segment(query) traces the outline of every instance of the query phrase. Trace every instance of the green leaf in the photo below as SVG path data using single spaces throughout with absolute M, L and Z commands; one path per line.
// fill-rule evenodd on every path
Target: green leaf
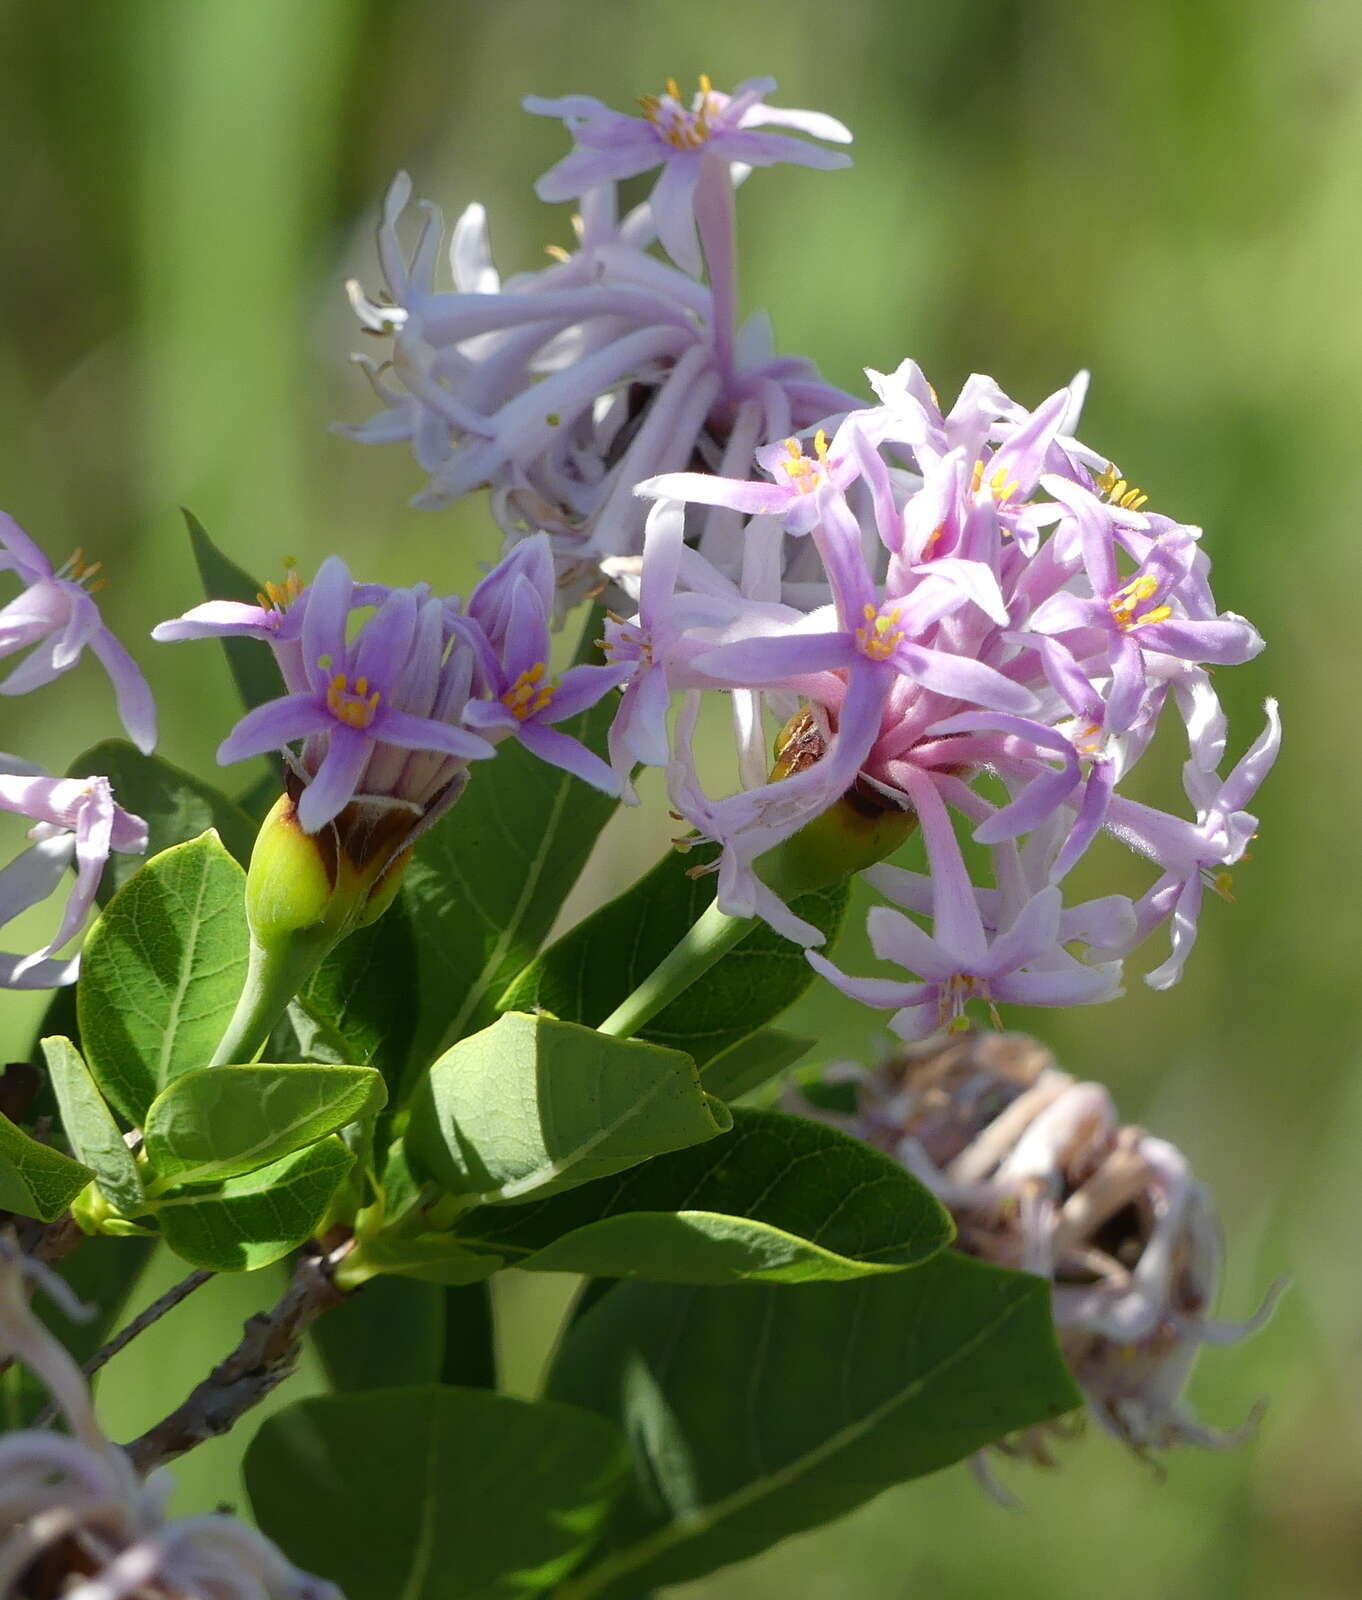
M 773 1028 L 764 1028 L 741 1040 L 707 1062 L 701 1070 L 701 1080 L 706 1090 L 727 1101 L 737 1100 L 793 1065 L 811 1049 L 817 1041 Z
M 269 1265 L 297 1248 L 320 1228 L 332 1200 L 353 1166 L 353 1154 L 334 1136 L 223 1185 L 215 1195 L 171 1195 L 158 1203 L 157 1216 L 166 1245 L 190 1265 L 221 1271 L 253 1270 Z
M 665 1155 L 612 1177 L 531 1205 L 480 1208 L 459 1220 L 455 1233 L 467 1246 L 495 1251 L 509 1267 L 705 1284 L 762 1280 L 792 1284 L 902 1270 L 928 1258 L 950 1241 L 954 1231 L 949 1216 L 931 1194 L 891 1159 L 831 1127 L 776 1112 L 738 1109 L 731 1131 L 701 1146 Z
M 245 1455 L 244 1475 L 256 1522 L 302 1568 L 342 1584 L 349 1600 L 519 1600 L 552 1589 L 593 1545 L 627 1466 L 627 1452 L 618 1431 L 593 1413 L 550 1402 L 530 1402 L 480 1388 L 428 1387 L 306 1399 L 265 1420 Z
M 631 1600 L 660 1586 L 688 1581 L 841 1515 L 895 1484 L 937 1470 L 1018 1429 L 1054 1418 L 1080 1402 L 1055 1342 L 1047 1282 L 945 1252 L 913 1272 L 791 1289 L 760 1284 L 723 1290 L 638 1284 L 617 1285 L 570 1329 L 550 1378 L 553 1396 L 598 1410 L 623 1425 L 635 1452 L 635 1481 L 610 1528 L 601 1562 L 561 1589 L 561 1600 Z
M 373 1066 L 382 1072 L 394 1099 L 410 1054 L 417 1021 L 419 998 L 414 932 L 404 900 L 400 898 L 377 922 L 346 937 L 318 968 L 296 1002 L 322 1030 L 322 1036 L 342 1061 Z
M 334 1391 L 344 1392 L 397 1387 L 438 1381 L 442 1372 L 446 1330 L 444 1290 L 436 1285 L 399 1277 L 376 1277 L 318 1320 L 310 1334 Z
M 31 1137 L 4 1116 L 0 1114 L 0 1210 L 49 1222 L 61 1215 L 94 1175 L 90 1169 Z
M 258 606 L 261 586 L 218 549 L 195 516 L 187 508 L 182 508 L 194 557 L 207 599 L 233 601 Z M 271 651 L 263 641 L 239 637 L 228 637 L 221 640 L 234 681 L 243 703 L 248 710 L 282 694 L 285 688 Z
M 113 1116 L 93 1080 L 79 1052 L 68 1039 L 59 1036 L 41 1040 L 43 1052 L 60 1111 L 62 1127 L 75 1157 L 90 1169 L 104 1194 L 124 1216 L 135 1217 L 146 1209 L 143 1188 L 137 1165 Z
M 386 1097 L 381 1075 L 372 1068 L 350 1066 L 250 1064 L 208 1068 L 180 1076 L 149 1107 L 144 1132 L 146 1157 L 156 1177 L 156 1188 L 221 1181 L 255 1170 L 307 1146 L 380 1109 Z
M 586 918 L 521 972 L 497 1002 L 500 1010 L 542 1010 L 560 1018 L 594 1026 L 604 1020 L 667 956 L 712 902 L 716 888 L 713 876 L 688 877 L 685 858 L 673 851 L 623 895 Z M 696 983 L 642 1029 L 639 1037 L 688 1052 L 701 1067 L 778 1016 L 809 987 L 814 975 L 801 949 L 759 922 L 750 933 Z M 796 898 L 792 909 L 832 938 L 840 926 L 850 892 L 844 884 Z
M 99 901 L 102 906 L 152 857 L 171 847 L 193 839 L 210 829 L 216 829 L 227 851 L 244 866 L 248 863 L 257 828 L 250 818 L 221 792 L 156 756 L 145 755 L 126 742 L 113 740 L 97 744 L 77 759 L 70 768 L 70 776 L 103 775 L 109 779 L 119 804 L 148 822 L 149 842 L 145 857 L 114 853 L 110 858 L 99 887 Z
M 495 1020 L 497 996 L 539 948 L 618 801 L 530 755 L 517 741 L 501 745 L 495 761 L 479 764 L 458 804 L 419 841 L 405 882 L 418 942 L 422 1010 L 418 1032 L 418 1052 L 425 1056 Z M 613 695 L 558 727 L 602 754 L 615 707 Z M 597 659 L 592 643 L 602 631 L 598 613 L 587 619 L 577 659 Z
M 208 1063 L 233 1013 L 246 973 L 248 936 L 244 906 L 245 874 L 212 831 L 158 855 L 116 894 L 87 937 L 78 992 L 81 1041 L 92 1074 L 105 1096 L 129 1122 L 140 1126 L 155 1095 L 178 1076 Z
M 363 1240 L 360 1250 L 342 1265 L 340 1277 L 343 1282 L 353 1281 L 361 1266 L 365 1274 L 394 1275 L 451 1287 L 460 1287 L 484 1282 L 503 1266 L 501 1258 L 485 1251 L 469 1248 L 450 1232 L 409 1234 L 399 1232 L 381 1233 Z
M 476 1196 L 482 1204 L 541 1196 L 617 1172 L 655 1155 L 704 1141 L 730 1126 L 725 1106 L 702 1091 L 693 1062 L 683 1054 L 634 1041 L 621 1041 L 569 1023 L 511 1013 L 446 1053 L 422 1082 L 412 1105 L 405 1143 L 413 1163 L 452 1194 Z

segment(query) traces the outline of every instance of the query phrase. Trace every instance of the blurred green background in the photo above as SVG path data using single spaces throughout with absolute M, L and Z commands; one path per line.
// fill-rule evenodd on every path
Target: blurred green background
M 827 109 L 853 125 L 857 165 L 848 173 L 756 175 L 739 206 L 746 305 L 770 308 L 782 348 L 811 355 L 841 384 L 912 353 L 946 397 L 976 368 L 1033 404 L 1083 366 L 1095 375 L 1083 431 L 1166 511 L 1206 527 L 1222 604 L 1255 618 L 1271 643 L 1263 659 L 1220 680 L 1241 747 L 1259 731 L 1263 695 L 1281 695 L 1288 742 L 1259 805 L 1265 824 L 1232 906 L 1213 903 L 1183 986 L 1067 1017 L 1030 1019 L 1072 1070 L 1110 1083 L 1126 1114 L 1182 1145 L 1221 1199 L 1230 1255 L 1222 1312 L 1245 1315 L 1279 1273 L 1295 1285 L 1266 1332 L 1201 1364 L 1193 1394 L 1207 1420 L 1236 1424 L 1260 1395 L 1271 1403 L 1257 1440 L 1225 1456 L 1180 1452 L 1160 1475 L 1101 1436 L 1065 1450 L 1061 1470 L 1006 1472 L 1027 1512 L 1004 1513 L 956 1469 L 684 1592 L 697 1597 L 1108 1596 L 1355 1596 L 1362 1587 L 1362 1251 L 1362 1086 L 1353 970 L 1358 869 L 1358 416 L 1362 409 L 1362 7 L 1255 0 L 1147 0 L 1132 8 L 1054 0 L 651 5 L 409 0 L 13 0 L 0 6 L 0 128 L 8 173 L 0 229 L 0 500 L 58 560 L 77 544 L 107 565 L 106 613 L 145 665 L 161 701 L 166 757 L 205 772 L 233 713 L 225 670 L 210 648 L 153 650 L 146 630 L 198 598 L 176 506 L 188 504 L 239 562 L 265 577 L 336 550 L 374 578 L 462 585 L 497 543 L 477 503 L 438 515 L 405 508 L 422 479 L 401 448 L 361 447 L 327 433 L 329 421 L 369 414 L 341 283 L 353 274 L 377 286 L 370 230 L 383 189 L 398 166 L 449 210 L 485 200 L 502 270 L 535 266 L 567 230 L 566 210 L 537 207 L 530 184 L 565 148 L 560 127 L 519 113 L 521 94 L 587 91 L 623 107 L 666 79 L 778 77 L 781 103 Z M 167 1409 L 226 1347 L 234 1319 L 274 1285 L 218 1281 L 109 1370 L 102 1400 L 116 1435 Z M 108 686 L 92 665 L 6 709 L 6 746 L 57 770 L 111 728 Z M 657 794 L 610 831 L 590 874 L 593 894 L 660 854 L 671 827 Z M 238 1499 L 233 1437 L 178 1467 L 185 1507 Z M 823 991 L 799 1010 L 833 1055 L 867 1050 L 870 1015 Z M 33 999 L 4 996 L 12 1055 L 26 1049 Z M 507 1351 L 512 1383 L 533 1382 L 531 1349 Z M 546 1308 L 511 1286 L 534 1341 Z

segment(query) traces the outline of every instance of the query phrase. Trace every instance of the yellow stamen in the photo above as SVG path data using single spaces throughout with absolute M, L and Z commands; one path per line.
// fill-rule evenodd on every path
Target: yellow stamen
M 1018 480 L 1008 478 L 1006 468 L 1000 466 L 988 478 L 988 488 L 995 499 L 1000 503 L 1005 502 L 1020 486 Z M 971 492 L 976 495 L 982 493 L 984 486 L 985 462 L 979 458 L 974 464 L 971 483 Z
M 903 630 L 896 627 L 900 616 L 900 609 L 896 607 L 881 614 L 872 604 L 866 603 L 863 613 L 867 626 L 857 628 L 855 634 L 857 644 L 863 654 L 873 660 L 881 661 L 888 660 L 903 637 Z
M 1137 608 L 1144 602 L 1154 597 L 1158 589 L 1158 580 L 1150 574 L 1144 574 L 1133 579 L 1113 594 L 1108 603 L 1114 619 L 1124 631 L 1141 624 L 1164 621 L 1173 614 L 1170 606 L 1160 606 L 1138 615 Z
M 381 697 L 378 688 L 370 691 L 367 678 L 358 678 L 352 691 L 347 674 L 337 673 L 331 678 L 327 691 L 327 705 L 332 715 L 345 725 L 357 729 L 365 729 L 372 723 Z
M 278 583 L 271 581 L 265 583 L 263 591 L 257 594 L 257 599 L 262 609 L 284 613 L 302 594 L 303 584 L 296 569 L 289 567 L 283 581 Z
M 552 702 L 557 685 L 553 681 L 545 682 L 546 663 L 539 662 L 519 675 L 510 688 L 503 693 L 501 700 L 519 721 L 524 721 L 544 709 Z
M 1107 467 L 1096 480 L 1098 488 L 1109 502 L 1131 511 L 1138 511 L 1148 501 L 1148 496 L 1122 478 L 1113 463 Z
M 1173 614 L 1171 606 L 1162 605 L 1135 617 L 1136 625 L 1155 624 L 1168 620 Z
M 545 251 L 548 256 L 556 261 L 566 263 L 571 259 L 568 251 L 556 244 L 550 244 L 545 247 Z

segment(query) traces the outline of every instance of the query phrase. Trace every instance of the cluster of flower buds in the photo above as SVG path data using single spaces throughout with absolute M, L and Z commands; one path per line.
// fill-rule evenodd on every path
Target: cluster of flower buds
M 1275 1304 L 1277 1289 L 1249 1321 L 1235 1325 L 1212 1316 L 1221 1272 L 1220 1228 L 1212 1199 L 1179 1149 L 1135 1126 L 1122 1126 L 1108 1091 L 1060 1070 L 1046 1048 L 1024 1035 L 969 1032 L 940 1045 L 915 1047 L 871 1070 L 844 1063 L 828 1070 L 821 1084 L 789 1094 L 790 1108 L 834 1122 L 895 1158 L 937 1194 L 957 1221 L 957 1248 L 981 1259 L 1051 1279 L 1058 1342 L 1093 1415 L 1103 1427 L 1140 1454 L 1188 1443 L 1218 1449 L 1238 1443 L 1254 1425 L 1223 1433 L 1197 1421 L 1182 1395 L 1200 1347 L 1231 1344 L 1261 1326 Z M 1049 1465 L 1047 1432 L 1039 1429 L 1008 1443 L 1009 1450 Z
M 1109 459 L 1075 438 L 1086 375 L 1027 411 L 988 377 L 972 376 L 948 412 L 913 361 L 869 377 L 878 403 L 861 405 L 817 382 L 806 363 L 776 360 L 734 332 L 733 191 L 754 164 L 844 165 L 845 155 L 767 127 L 780 122 L 824 142 L 849 136 L 829 117 L 766 107 L 767 79 L 723 95 L 706 82 L 688 106 L 673 87 L 630 118 L 581 95 L 526 106 L 566 121 L 575 149 L 539 182 L 542 199 L 582 198 L 581 250 L 544 272 L 500 285 L 487 260 L 481 211 L 466 212 L 454 236 L 455 292 L 432 287 L 439 218 L 433 210 L 409 265 L 395 242 L 406 179 L 391 192 L 379 240 L 394 306 L 355 300 L 367 328 L 395 340 L 391 368 L 407 385 L 362 438 L 411 437 L 442 499 L 485 485 L 511 538 L 545 529 L 554 551 L 560 604 L 612 582 L 637 608 L 606 628 L 607 657 L 630 676 L 611 736 L 612 761 L 626 793 L 636 764 L 666 766 L 673 806 L 702 839 L 718 843 L 718 906 L 737 916 L 759 915 L 805 947 L 822 937 L 786 904 L 804 880 L 781 856 L 853 794 L 861 810 L 922 830 L 928 874 L 871 865 L 870 880 L 893 903 L 870 914 L 875 953 L 907 970 L 905 981 L 848 977 L 816 954 L 809 959 L 847 994 L 894 1012 L 891 1027 L 910 1040 L 962 1019 L 970 1000 L 1068 1006 L 1118 994 L 1124 956 L 1166 924 L 1172 949 L 1146 980 L 1161 989 L 1181 976 L 1206 886 L 1223 894 L 1257 827 L 1246 807 L 1277 754 L 1280 724 L 1270 702 L 1265 732 L 1225 775 L 1227 724 L 1209 670 L 1252 660 L 1263 641 L 1245 618 L 1217 609 L 1199 530 L 1152 509 Z M 1148 891 L 1065 906 L 1060 883 L 1104 832 L 1153 863 Z M 1184 816 L 1152 808 L 1128 792 L 1167 707 L 1185 722 Z M 700 784 L 692 741 L 706 690 L 726 696 L 735 726 L 737 792 L 713 799 Z M 616 225 L 615 181 L 661 167 L 650 201 Z M 646 252 L 655 237 L 671 261 Z
M 71 984 L 78 975 L 80 957 L 59 955 L 85 925 L 110 852 L 143 853 L 147 844 L 147 825 L 117 805 L 106 777 L 55 778 L 14 755 L 0 754 L 0 810 L 30 820 L 30 846 L 0 871 L 0 926 L 51 896 L 70 867 L 77 873 L 57 930 L 42 948 L 26 954 L 0 953 L 0 987 L 39 989 Z M 76 665 L 87 645 L 109 673 L 125 729 L 138 748 L 148 753 L 156 743 L 156 715 L 150 689 L 128 653 L 103 622 L 92 593 L 100 586 L 99 563 L 85 565 L 78 551 L 59 571 L 11 517 L 0 513 L 0 571 L 12 571 L 25 587 L 0 610 L 0 659 L 25 649 L 30 653 L 0 680 L 0 694 L 14 695 L 40 688 Z
M 89 1389 L 73 1358 L 33 1313 L 28 1302 L 30 1282 L 40 1288 L 69 1315 L 82 1320 L 87 1313 L 60 1278 L 39 1263 L 23 1257 L 10 1238 L 0 1234 L 0 1368 L 18 1359 L 48 1390 L 71 1435 L 33 1429 L 10 1432 L 0 1441 L 0 1594 L 60 1594 L 67 1600 L 113 1600 L 120 1596 L 212 1596 L 219 1600 L 341 1600 L 336 1586 L 297 1570 L 264 1536 L 228 1515 L 217 1514 L 171 1519 L 164 1514 L 172 1479 L 162 1470 L 141 1481 L 125 1453 L 105 1436 L 95 1417 Z

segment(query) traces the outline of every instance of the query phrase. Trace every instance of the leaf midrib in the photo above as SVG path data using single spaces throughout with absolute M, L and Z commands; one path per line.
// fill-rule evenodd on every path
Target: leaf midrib
M 765 1497 L 787 1487 L 872 1431 L 902 1406 L 916 1400 L 924 1388 L 993 1338 L 1026 1302 L 1025 1295 L 1017 1293 L 1000 1313 L 902 1390 L 897 1391 L 866 1413 L 823 1439 L 811 1449 L 700 1509 L 694 1516 L 683 1522 L 673 1520 L 638 1542 L 621 1550 L 560 1590 L 560 1600 L 591 1600 L 620 1578 L 690 1539 L 703 1535 Z

